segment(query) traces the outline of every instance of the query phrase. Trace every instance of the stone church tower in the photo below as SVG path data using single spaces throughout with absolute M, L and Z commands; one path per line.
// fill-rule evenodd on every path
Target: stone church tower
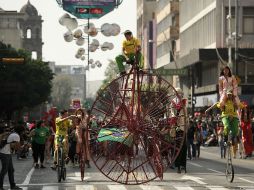
M 21 15 L 23 12 L 24 16 L 24 17 L 19 20 L 21 32 L 23 36 L 22 45 L 24 49 L 29 51 L 32 52 L 33 57 L 37 58 L 38 59 L 42 59 L 42 44 L 43 46 L 42 37 L 42 23 L 43 21 L 36 8 L 31 4 L 29 0 L 28 0 L 27 4 L 22 7 L 20 11 Z

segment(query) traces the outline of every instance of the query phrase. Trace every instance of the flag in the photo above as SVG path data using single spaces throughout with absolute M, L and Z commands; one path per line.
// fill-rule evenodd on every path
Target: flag
M 100 130 L 97 140 L 99 141 L 97 142 L 109 141 L 113 141 L 122 143 L 130 147 L 133 141 L 133 135 L 127 130 L 122 130 L 115 128 L 104 128 Z

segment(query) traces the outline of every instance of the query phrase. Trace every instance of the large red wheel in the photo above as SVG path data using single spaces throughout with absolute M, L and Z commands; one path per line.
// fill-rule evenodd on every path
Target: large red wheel
M 185 115 L 180 111 L 181 105 L 177 104 L 175 100 L 180 98 L 179 97 L 172 85 L 162 78 L 156 75 L 142 72 L 137 74 L 136 71 L 120 77 L 111 82 L 106 88 L 100 91 L 91 109 L 90 122 L 91 137 L 90 144 L 91 157 L 98 169 L 106 176 L 114 181 L 125 184 L 138 184 L 145 183 L 158 177 L 163 178 L 163 171 L 174 162 L 181 148 L 184 139 L 185 133 L 180 133 L 183 135 L 175 135 L 177 130 L 185 131 L 185 123 L 180 121 L 185 121 Z M 100 122 L 97 126 L 93 124 L 93 118 L 97 118 Z

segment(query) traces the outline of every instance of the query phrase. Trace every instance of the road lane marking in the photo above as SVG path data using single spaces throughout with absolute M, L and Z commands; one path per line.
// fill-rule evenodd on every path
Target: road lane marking
M 246 182 L 254 184 L 254 182 L 240 177 L 237 178 Z
M 182 179 L 191 180 L 199 184 L 203 184 L 202 185 L 208 184 L 206 183 L 202 181 L 201 182 L 202 178 L 193 176 L 185 175 L 180 179 Z
M 76 185 L 76 190 L 95 190 L 96 188 L 92 185 Z
M 187 186 L 175 186 L 173 185 L 174 188 L 178 190 L 195 190 L 191 187 Z
M 210 168 L 206 168 L 210 171 L 215 172 L 215 173 L 224 174 L 224 173 Z
M 204 167 L 200 165 L 195 163 L 188 162 L 189 164 L 195 166 L 200 167 Z
M 28 185 L 31 179 L 33 173 L 35 169 L 34 168 L 33 166 L 32 168 L 27 175 L 26 178 L 22 184 L 23 185 Z
M 207 186 L 207 188 L 209 188 L 211 190 L 230 190 L 227 188 L 225 188 L 221 186 Z
M 163 189 L 159 186 L 147 185 L 140 185 L 139 187 L 144 190 L 161 190 Z
M 58 190 L 60 188 L 57 186 L 43 186 L 42 190 Z
M 107 185 L 108 189 L 111 190 L 128 190 L 123 186 L 125 185 Z

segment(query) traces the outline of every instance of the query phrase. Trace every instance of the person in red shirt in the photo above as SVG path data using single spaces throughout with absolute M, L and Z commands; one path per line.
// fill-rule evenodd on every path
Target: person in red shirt
M 251 157 L 252 155 L 253 148 L 253 144 L 251 122 L 251 117 L 252 113 L 251 113 L 250 109 L 246 103 L 243 103 L 247 106 L 242 110 L 241 117 L 241 122 L 242 136 L 242 140 L 244 148 L 245 156 L 244 158 Z

